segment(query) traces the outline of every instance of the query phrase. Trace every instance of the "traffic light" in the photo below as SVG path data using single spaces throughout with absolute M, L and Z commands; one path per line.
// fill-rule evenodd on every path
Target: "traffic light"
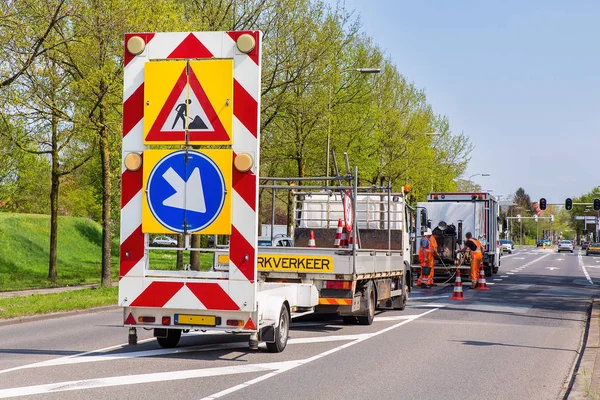
M 594 210 L 598 211 L 599 209 L 600 211 L 600 199 L 596 198 L 593 201 L 593 206 Z
M 540 210 L 546 210 L 547 203 L 545 198 L 541 198 L 539 202 L 539 206 Z
M 571 198 L 567 198 L 565 202 L 565 209 L 567 210 L 571 210 L 573 205 L 572 199 Z

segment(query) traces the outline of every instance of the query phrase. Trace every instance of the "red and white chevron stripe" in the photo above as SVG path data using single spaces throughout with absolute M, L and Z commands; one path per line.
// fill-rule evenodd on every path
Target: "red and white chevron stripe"
M 141 33 L 125 34 L 125 44 L 133 36 L 141 37 L 146 45 L 142 53 L 134 57 L 125 48 L 123 114 L 121 228 L 119 304 L 128 307 L 156 307 L 194 309 L 254 311 L 256 306 L 256 257 L 258 216 L 257 211 L 258 198 L 259 136 L 261 49 L 262 34 L 258 31 L 231 32 Z M 152 60 L 175 59 L 207 59 L 212 58 L 233 59 L 234 66 L 233 125 L 232 150 L 235 158 L 238 154 L 249 153 L 254 159 L 252 170 L 243 173 L 233 167 L 232 192 L 232 213 L 230 245 L 230 264 L 228 280 L 192 279 L 172 277 L 150 278 L 147 272 L 152 266 L 147 267 L 147 250 L 148 238 L 142 231 L 142 192 L 143 178 L 142 169 L 132 172 L 125 168 L 124 160 L 128 153 L 135 152 L 142 155 L 146 147 L 143 142 L 144 94 L 144 64 Z M 254 37 L 256 44 L 254 50 L 247 54 L 239 51 L 235 41 L 244 33 Z

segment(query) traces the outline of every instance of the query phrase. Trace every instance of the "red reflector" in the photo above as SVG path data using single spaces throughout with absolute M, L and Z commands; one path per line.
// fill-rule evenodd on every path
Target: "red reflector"
M 171 323 L 171 317 L 169 316 L 163 316 L 162 319 L 162 325 L 170 325 Z
M 138 322 L 143 323 L 154 323 L 156 320 L 156 318 L 152 316 L 142 316 L 138 317 Z
M 341 289 L 350 290 L 352 287 L 352 282 L 350 281 L 325 281 L 325 287 L 329 289 Z
M 256 326 L 250 317 L 247 322 L 243 328 L 244 329 L 252 330 L 256 330 Z
M 127 325 L 135 325 L 136 323 L 135 319 L 132 314 L 131 312 L 128 317 L 125 320 L 124 324 Z
M 231 326 L 236 326 L 241 327 L 244 325 L 244 321 L 242 320 L 227 320 L 226 323 L 226 325 Z

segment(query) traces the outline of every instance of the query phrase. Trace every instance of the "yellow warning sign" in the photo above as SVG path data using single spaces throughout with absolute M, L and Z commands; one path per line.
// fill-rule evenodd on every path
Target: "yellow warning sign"
M 231 234 L 232 151 L 225 149 L 198 150 L 144 150 L 143 167 L 142 232 L 147 233 Z
M 233 117 L 233 60 L 207 60 L 167 61 L 166 60 L 146 62 L 144 72 L 144 144 L 185 144 L 187 135 L 189 144 L 231 144 Z
M 286 271 L 310 273 L 329 273 L 333 272 L 333 258 L 330 256 L 308 256 L 292 255 L 258 254 L 258 270 L 265 271 Z

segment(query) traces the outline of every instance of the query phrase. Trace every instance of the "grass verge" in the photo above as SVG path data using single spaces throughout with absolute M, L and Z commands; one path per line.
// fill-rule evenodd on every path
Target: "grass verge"
M 43 314 L 76 310 L 87 309 L 95 307 L 116 305 L 118 300 L 118 287 L 111 287 L 109 288 L 98 288 L 77 290 L 48 294 L 38 294 L 27 296 L 18 296 L 7 298 L 0 298 L 0 319 L 4 319 Z

